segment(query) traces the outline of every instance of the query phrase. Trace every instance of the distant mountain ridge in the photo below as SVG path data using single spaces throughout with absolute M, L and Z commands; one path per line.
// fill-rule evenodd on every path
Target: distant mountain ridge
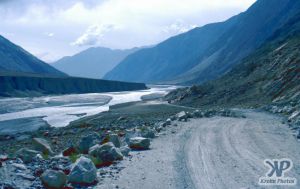
M 100 79 L 109 71 L 111 70 L 123 60 L 124 58 L 138 50 L 138 48 L 134 48 L 125 50 L 113 50 L 108 48 L 100 47 L 93 47 L 72 56 L 63 57 L 63 58 L 51 64 L 53 66 L 57 69 L 62 71 L 72 76 Z
M 59 71 L 46 63 L 40 60 L 22 48 L 14 44 L 5 38 L 1 36 L 0 37 L 0 72 L 17 72 L 33 74 L 41 74 L 51 76 L 67 76 L 66 74 L 60 71 Z
M 125 81 L 131 81 L 151 83 L 176 83 L 185 84 L 202 83 L 209 80 L 217 78 L 229 71 L 244 58 L 260 46 L 279 28 L 283 25 L 300 10 L 300 1 L 296 0 L 258 0 L 245 12 L 231 18 L 224 22 L 207 25 L 203 27 L 194 29 L 186 33 L 171 38 L 163 42 L 152 48 L 143 49 L 132 54 L 126 58 L 115 68 L 103 77 L 106 79 Z
M 36 96 L 58 94 L 69 94 L 90 93 L 107 92 L 126 91 L 147 89 L 144 83 L 134 83 L 111 81 L 96 79 L 90 79 L 75 77 L 71 77 L 47 64 L 32 55 L 20 47 L 12 43 L 3 37 L 0 36 L 0 97 L 13 97 Z

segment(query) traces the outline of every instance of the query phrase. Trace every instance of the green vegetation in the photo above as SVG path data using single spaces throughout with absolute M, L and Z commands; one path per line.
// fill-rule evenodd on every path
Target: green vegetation
M 74 153 L 70 155 L 69 158 L 70 159 L 72 163 L 75 163 L 78 158 L 80 158 L 80 154 L 79 154 Z

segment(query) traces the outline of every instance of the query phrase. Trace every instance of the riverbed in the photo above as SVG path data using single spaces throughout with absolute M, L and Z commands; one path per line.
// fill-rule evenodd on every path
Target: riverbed
M 106 111 L 108 111 L 110 106 L 123 103 L 141 101 L 143 97 L 151 95 L 156 96 L 162 96 L 166 94 L 170 91 L 176 88 L 176 86 L 152 86 L 150 89 L 138 91 L 102 93 L 78 94 L 67 95 L 47 96 L 28 98 L 4 98 L 0 99 L 0 134 L 12 134 L 22 132 L 33 131 L 44 126 L 61 127 L 65 127 L 71 122 L 84 117 L 94 115 Z

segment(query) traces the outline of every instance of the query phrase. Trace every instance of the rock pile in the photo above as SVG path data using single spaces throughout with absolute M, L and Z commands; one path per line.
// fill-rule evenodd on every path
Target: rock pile
M 0 188 L 50 188 L 59 189 L 61 188 L 84 187 L 92 185 L 98 182 L 97 173 L 97 168 L 104 169 L 108 166 L 117 164 L 119 160 L 122 161 L 125 157 L 130 156 L 130 150 L 149 150 L 151 145 L 151 140 L 168 130 L 168 126 L 172 127 L 171 133 L 177 133 L 172 126 L 177 126 L 177 122 L 188 121 L 193 118 L 202 118 L 215 116 L 238 117 L 233 111 L 227 110 L 208 110 L 204 111 L 194 110 L 190 112 L 182 111 L 175 115 L 169 117 L 169 118 L 154 125 L 146 125 L 136 126 L 130 129 L 111 128 L 104 131 L 93 131 L 83 136 L 74 142 L 70 142 L 68 147 L 61 151 L 62 156 L 55 156 L 49 142 L 43 138 L 32 138 L 33 149 L 22 148 L 17 151 L 13 159 L 9 159 L 5 156 L 0 156 Z M 1 171 L 3 171 L 5 166 L 5 174 L 13 175 L 17 178 L 1 178 Z M 294 119 L 300 114 L 293 111 L 289 119 Z M 46 136 L 50 136 L 54 135 L 52 132 L 48 132 Z M 2 180 L 15 181 L 13 182 L 3 182 Z M 60 133 L 55 133 L 55 137 Z
M 291 129 L 295 131 L 295 134 L 298 139 L 300 139 L 300 105 L 298 105 L 299 103 L 287 102 L 283 102 L 281 103 L 277 103 L 269 106 L 265 106 L 263 109 L 270 112 L 275 114 L 279 114 L 285 117 L 285 122 L 283 123 L 287 123 Z M 300 100 L 298 101 L 300 102 Z

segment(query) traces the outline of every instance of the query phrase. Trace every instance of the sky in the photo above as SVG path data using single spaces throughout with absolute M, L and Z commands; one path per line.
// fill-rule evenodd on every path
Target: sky
M 21 46 L 28 51 L 43 60 L 50 63 L 64 56 L 69 56 L 91 47 L 95 47 L 99 46 L 114 49 L 126 49 L 136 47 L 147 46 L 156 44 L 170 37 L 204 25 L 210 23 L 223 21 L 239 13 L 244 11 L 253 4 L 255 0 L 153 0 L 0 0 L 0 17 L 1 21 L 0 34 L 15 43 Z

